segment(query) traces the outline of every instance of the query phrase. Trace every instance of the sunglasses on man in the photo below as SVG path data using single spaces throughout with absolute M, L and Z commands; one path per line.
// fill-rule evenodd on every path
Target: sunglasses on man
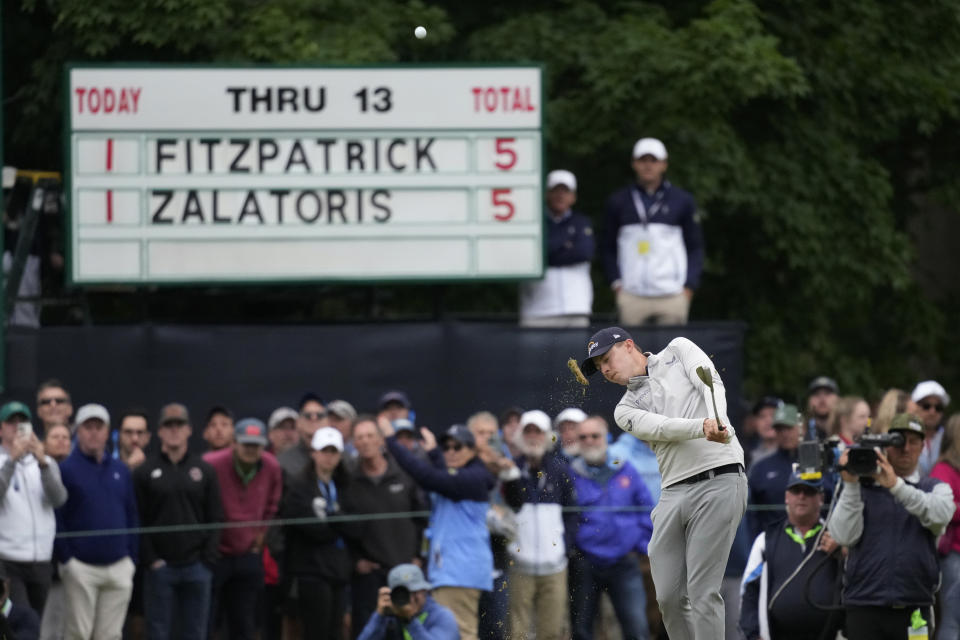
M 464 448 L 464 444 L 458 443 L 447 443 L 443 445 L 442 450 L 444 452 L 452 451 L 459 452 Z
M 932 410 L 938 413 L 942 413 L 944 410 L 944 405 L 937 403 L 921 402 L 917 404 L 921 408 L 926 411 Z

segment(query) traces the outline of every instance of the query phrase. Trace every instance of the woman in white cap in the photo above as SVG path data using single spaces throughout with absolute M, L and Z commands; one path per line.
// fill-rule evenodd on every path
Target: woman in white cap
M 316 518 L 314 522 L 286 526 L 284 530 L 286 538 L 284 564 L 287 576 L 295 582 L 298 595 L 298 613 L 305 638 L 328 638 L 332 640 L 341 640 L 343 628 L 344 592 L 350 578 L 352 566 L 344 535 L 348 532 L 348 525 L 325 522 L 328 517 L 342 514 L 341 498 L 346 488 L 347 474 L 341 462 L 344 444 L 342 435 L 337 429 L 327 426 L 317 430 L 311 439 L 312 461 L 299 476 L 289 477 L 281 512 L 281 518 Z

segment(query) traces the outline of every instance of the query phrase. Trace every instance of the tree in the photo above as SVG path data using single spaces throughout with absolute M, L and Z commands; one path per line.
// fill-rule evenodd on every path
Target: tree
M 672 180 L 694 192 L 701 206 L 709 249 L 704 283 L 694 302 L 694 319 L 733 319 L 750 323 L 746 352 L 749 391 L 802 389 L 806 379 L 820 372 L 836 374 L 843 388 L 870 394 L 889 384 L 908 385 L 921 374 L 960 384 L 959 350 L 947 328 L 960 321 L 960 310 L 922 289 L 914 269 L 916 253 L 907 227 L 936 205 L 956 212 L 960 202 L 956 181 L 960 99 L 960 15 L 948 0 L 917 4 L 899 0 L 826 3 L 725 0 L 648 3 L 587 0 L 515 2 L 311 2 L 292 0 L 266 3 L 196 0 L 154 0 L 135 6 L 115 1 L 91 4 L 76 0 L 40 5 L 31 0 L 5 13 L 6 86 L 8 156 L 59 158 L 59 73 L 65 60 L 118 60 L 268 62 L 536 61 L 545 64 L 548 93 L 547 162 L 578 173 L 581 203 L 600 225 L 605 195 L 629 178 L 629 149 L 639 135 L 655 135 L 668 142 Z M 513 286 L 468 285 L 444 289 L 447 309 L 512 311 L 516 306 Z M 374 293 L 387 315 L 424 311 L 435 302 L 436 290 L 422 287 L 382 287 Z M 369 303 L 358 288 L 338 288 L 344 300 L 320 302 L 308 317 L 355 312 Z M 613 301 L 598 273 L 596 311 L 610 312 Z M 428 25 L 428 40 L 411 37 L 416 24 Z

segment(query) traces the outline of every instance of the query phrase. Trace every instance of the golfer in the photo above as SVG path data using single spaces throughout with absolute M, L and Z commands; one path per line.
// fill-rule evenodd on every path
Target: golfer
M 628 387 L 613 413 L 618 427 L 649 444 L 657 456 L 662 480 L 661 496 L 652 513 L 653 533 L 648 549 L 653 580 L 665 627 L 671 640 L 721 640 L 724 636 L 724 604 L 719 591 L 732 542 L 747 505 L 747 484 L 743 469 L 743 453 L 727 418 L 723 383 L 707 355 L 689 339 L 677 337 L 659 354 L 643 353 L 624 329 L 615 326 L 596 332 L 587 344 L 587 357 L 580 366 L 584 374 L 591 375 L 599 370 L 608 381 Z M 712 416 L 711 390 L 697 375 L 698 366 L 710 372 L 720 424 Z

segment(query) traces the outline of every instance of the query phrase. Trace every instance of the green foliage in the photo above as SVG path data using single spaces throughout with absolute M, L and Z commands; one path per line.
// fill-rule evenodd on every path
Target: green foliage
M 601 225 L 605 196 L 630 178 L 629 149 L 639 135 L 664 138 L 671 153 L 671 180 L 695 193 L 702 210 L 709 248 L 704 283 L 694 302 L 694 319 L 736 319 L 750 323 L 746 352 L 750 392 L 800 390 L 810 375 L 834 373 L 844 389 L 871 395 L 890 384 L 907 385 L 922 374 L 959 384 L 958 349 L 949 329 L 960 320 L 960 310 L 922 289 L 914 270 L 915 248 L 906 230 L 933 205 L 957 211 L 960 132 L 960 15 L 954 1 L 852 0 L 840 4 L 791 0 L 734 0 L 655 2 L 603 2 L 599 0 L 461 1 L 231 0 L 60 1 L 43 4 L 28 0 L 4 22 L 7 116 L 7 157 L 29 158 L 39 166 L 59 165 L 60 71 L 65 60 L 333 63 L 436 61 L 533 61 L 545 64 L 548 93 L 547 124 L 548 163 L 578 173 L 580 205 Z M 443 308 L 460 312 L 515 310 L 515 289 L 507 284 L 455 287 L 383 287 L 369 297 L 357 288 L 329 288 L 303 320 L 371 312 L 383 317 Z M 612 312 L 611 295 L 597 273 L 597 312 Z M 424 23 L 431 34 L 425 42 L 412 39 L 412 28 Z

